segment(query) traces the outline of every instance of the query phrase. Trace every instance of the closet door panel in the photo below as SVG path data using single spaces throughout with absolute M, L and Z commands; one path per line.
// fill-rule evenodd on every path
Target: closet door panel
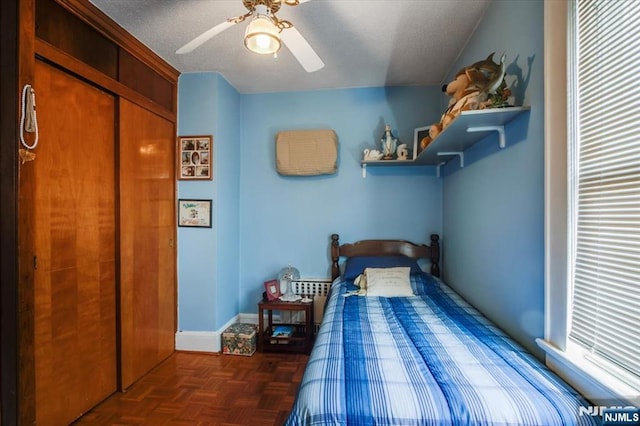
M 176 262 L 173 242 L 175 234 L 175 193 L 174 152 L 175 136 L 173 123 L 125 99 L 121 99 L 119 119 L 120 125 L 119 151 L 120 161 L 120 249 L 121 269 L 121 387 L 125 389 L 167 357 L 174 351 L 176 312 L 175 266 Z
M 34 289 L 35 399 L 37 424 L 68 424 L 115 391 L 117 383 L 116 362 L 115 231 L 115 116 L 115 100 L 112 96 L 47 64 L 36 62 L 35 81 L 40 142 L 34 160 L 35 221 L 34 225 L 35 257 Z

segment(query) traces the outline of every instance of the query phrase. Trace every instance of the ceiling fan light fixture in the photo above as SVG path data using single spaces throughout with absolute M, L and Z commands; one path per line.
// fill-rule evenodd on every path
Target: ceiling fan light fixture
M 262 14 L 257 9 L 255 16 L 249 24 L 246 29 L 244 41 L 245 46 L 254 53 L 263 54 L 274 54 L 281 48 L 280 30 L 275 24 L 272 18 L 266 13 Z

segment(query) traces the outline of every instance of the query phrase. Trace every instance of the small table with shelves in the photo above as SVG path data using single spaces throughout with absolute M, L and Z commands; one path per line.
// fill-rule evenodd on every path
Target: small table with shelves
M 258 350 L 262 352 L 297 352 L 309 354 L 313 346 L 314 332 L 314 311 L 313 296 L 307 296 L 310 301 L 306 302 L 300 300 L 293 302 L 282 301 L 278 299 L 270 301 L 266 300 L 261 300 L 258 304 L 258 319 L 259 323 L 258 334 Z M 304 312 L 305 318 L 305 323 L 273 323 L 273 311 L 300 311 Z M 272 336 L 275 326 L 288 326 L 292 327 L 293 333 L 290 337 L 276 337 Z M 264 312 L 267 311 L 267 325 L 264 324 Z

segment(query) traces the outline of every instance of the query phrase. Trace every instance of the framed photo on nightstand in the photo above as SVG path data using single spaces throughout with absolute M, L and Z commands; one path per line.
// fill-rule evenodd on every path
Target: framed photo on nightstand
M 266 294 L 269 301 L 276 300 L 282 295 L 279 283 L 277 280 L 269 280 L 271 281 L 266 281 L 264 284 Z

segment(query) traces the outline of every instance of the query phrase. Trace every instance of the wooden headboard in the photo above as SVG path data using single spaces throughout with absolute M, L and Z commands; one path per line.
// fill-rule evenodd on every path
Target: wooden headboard
M 340 274 L 339 265 L 338 261 L 341 256 L 349 257 L 354 256 L 369 256 L 402 255 L 416 259 L 421 258 L 426 258 L 431 260 L 431 274 L 437 277 L 440 277 L 439 260 L 440 254 L 439 235 L 433 233 L 430 238 L 431 242 L 430 246 L 424 245 L 418 245 L 408 241 L 402 240 L 365 240 L 339 245 L 339 234 L 332 234 L 331 239 L 332 279 L 337 278 Z

